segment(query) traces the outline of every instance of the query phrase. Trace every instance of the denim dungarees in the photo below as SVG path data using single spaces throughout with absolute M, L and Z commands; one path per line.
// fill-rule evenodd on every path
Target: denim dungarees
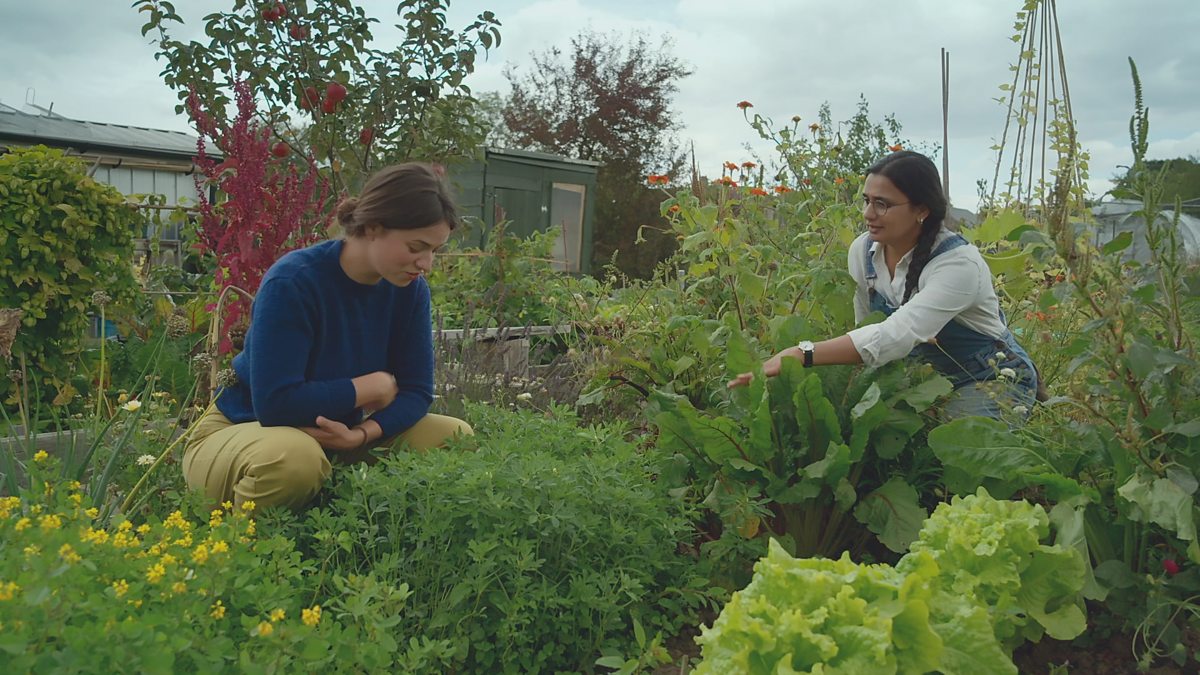
M 1016 389 L 1013 393 L 1020 402 L 1031 405 L 1036 392 L 1037 376 L 1031 359 L 1008 329 L 1001 338 L 993 338 L 962 325 L 956 320 L 951 320 L 936 334 L 936 344 L 925 343 L 916 346 L 909 355 L 918 357 L 932 364 L 934 368 L 949 379 L 957 390 L 978 382 L 996 380 L 1002 369 L 1011 369 L 1017 376 L 1009 379 Z M 871 310 L 890 315 L 898 309 L 874 288 L 877 277 L 870 244 L 865 247 L 866 255 L 865 279 L 867 284 Z M 941 254 L 969 243 L 960 235 L 956 234 L 941 242 L 931 253 L 930 260 Z M 1008 324 L 1002 310 L 1000 314 L 1001 323 Z M 996 416 L 979 410 L 976 414 Z

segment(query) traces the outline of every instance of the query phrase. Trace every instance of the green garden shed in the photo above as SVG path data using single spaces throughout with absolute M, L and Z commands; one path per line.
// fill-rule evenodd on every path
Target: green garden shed
M 562 231 L 553 251 L 557 269 L 572 273 L 591 273 L 594 200 L 597 170 L 600 163 L 533 151 L 485 148 L 482 161 L 452 167 L 449 171 L 460 209 L 478 225 L 468 230 L 469 244 L 484 246 L 489 232 L 499 223 L 507 222 L 508 233 L 523 237 L 558 226 Z

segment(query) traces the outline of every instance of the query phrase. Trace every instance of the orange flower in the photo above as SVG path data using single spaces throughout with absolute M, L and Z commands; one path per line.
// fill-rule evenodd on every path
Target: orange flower
M 670 177 L 667 175 L 658 175 L 652 174 L 647 177 L 647 182 L 652 185 L 660 184 L 665 185 L 669 183 Z
M 731 187 L 736 187 L 737 183 L 729 176 L 723 176 L 715 182 L 720 184 Z
M 733 162 L 727 161 L 723 165 L 725 169 L 732 171 L 737 171 L 739 168 L 737 164 Z
M 840 185 L 845 183 L 845 179 L 841 177 L 837 177 L 833 180 L 836 185 Z
M 902 145 L 900 144 L 894 144 L 896 145 L 891 145 L 888 149 L 893 152 L 898 152 L 904 149 Z
M 812 182 L 813 181 L 809 178 L 803 178 L 802 183 L 806 186 L 811 186 Z
M 746 161 L 741 164 L 742 168 L 748 169 L 752 169 L 757 166 L 755 162 L 750 161 Z
M 677 213 L 681 210 L 680 206 L 676 204 L 669 207 L 668 211 L 671 213 Z
M 792 191 L 791 189 L 782 185 L 774 187 L 774 191 L 779 194 L 783 194 L 788 193 Z
M 750 190 L 750 194 L 757 196 L 766 196 L 768 195 L 767 191 L 760 187 L 755 187 Z
M 743 100 L 738 103 L 737 106 L 740 109 L 745 110 L 749 108 L 753 107 L 753 104 L 748 101 Z

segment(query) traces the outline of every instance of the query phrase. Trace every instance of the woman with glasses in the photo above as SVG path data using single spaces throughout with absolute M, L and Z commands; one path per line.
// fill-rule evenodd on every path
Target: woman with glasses
M 948 207 L 937 169 L 930 159 L 916 152 L 900 151 L 883 158 L 867 171 L 862 206 L 867 230 L 849 246 L 848 269 L 857 283 L 854 305 L 858 323 L 877 310 L 887 316 L 882 322 L 859 327 L 842 336 L 817 342 L 805 340 L 778 353 L 762 365 L 766 377 L 778 375 L 783 357 L 800 359 L 805 367 L 853 364 L 878 365 L 911 355 L 927 361 L 954 383 L 954 391 L 942 410 L 948 418 L 976 415 L 1008 420 L 1025 420 L 1035 400 L 1039 378 L 1031 360 L 1009 330 L 994 288 L 990 270 L 976 247 L 943 226 Z M 727 383 L 730 388 L 747 385 L 754 373 L 744 373 Z

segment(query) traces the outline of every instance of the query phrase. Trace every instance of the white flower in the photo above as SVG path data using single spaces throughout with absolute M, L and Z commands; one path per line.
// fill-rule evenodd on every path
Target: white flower
M 140 401 L 136 399 L 129 401 L 120 407 L 124 410 L 131 412 L 137 411 L 143 405 Z
M 1024 415 L 1028 413 L 1028 408 L 1023 405 L 1017 405 L 1013 407 L 1013 412 L 1018 415 Z
M 156 460 L 156 456 L 149 454 L 144 454 L 139 456 L 136 460 L 136 464 L 139 466 L 147 466 L 152 465 Z
M 528 392 L 522 392 L 515 397 L 519 401 L 530 401 L 533 397 L 532 393 Z
M 1011 368 L 1002 368 L 999 372 L 999 377 L 1007 379 L 1016 379 L 1017 375 L 1015 370 Z
M 995 353 L 995 358 L 998 360 L 1006 359 L 1007 355 L 1003 351 L 999 351 Z

